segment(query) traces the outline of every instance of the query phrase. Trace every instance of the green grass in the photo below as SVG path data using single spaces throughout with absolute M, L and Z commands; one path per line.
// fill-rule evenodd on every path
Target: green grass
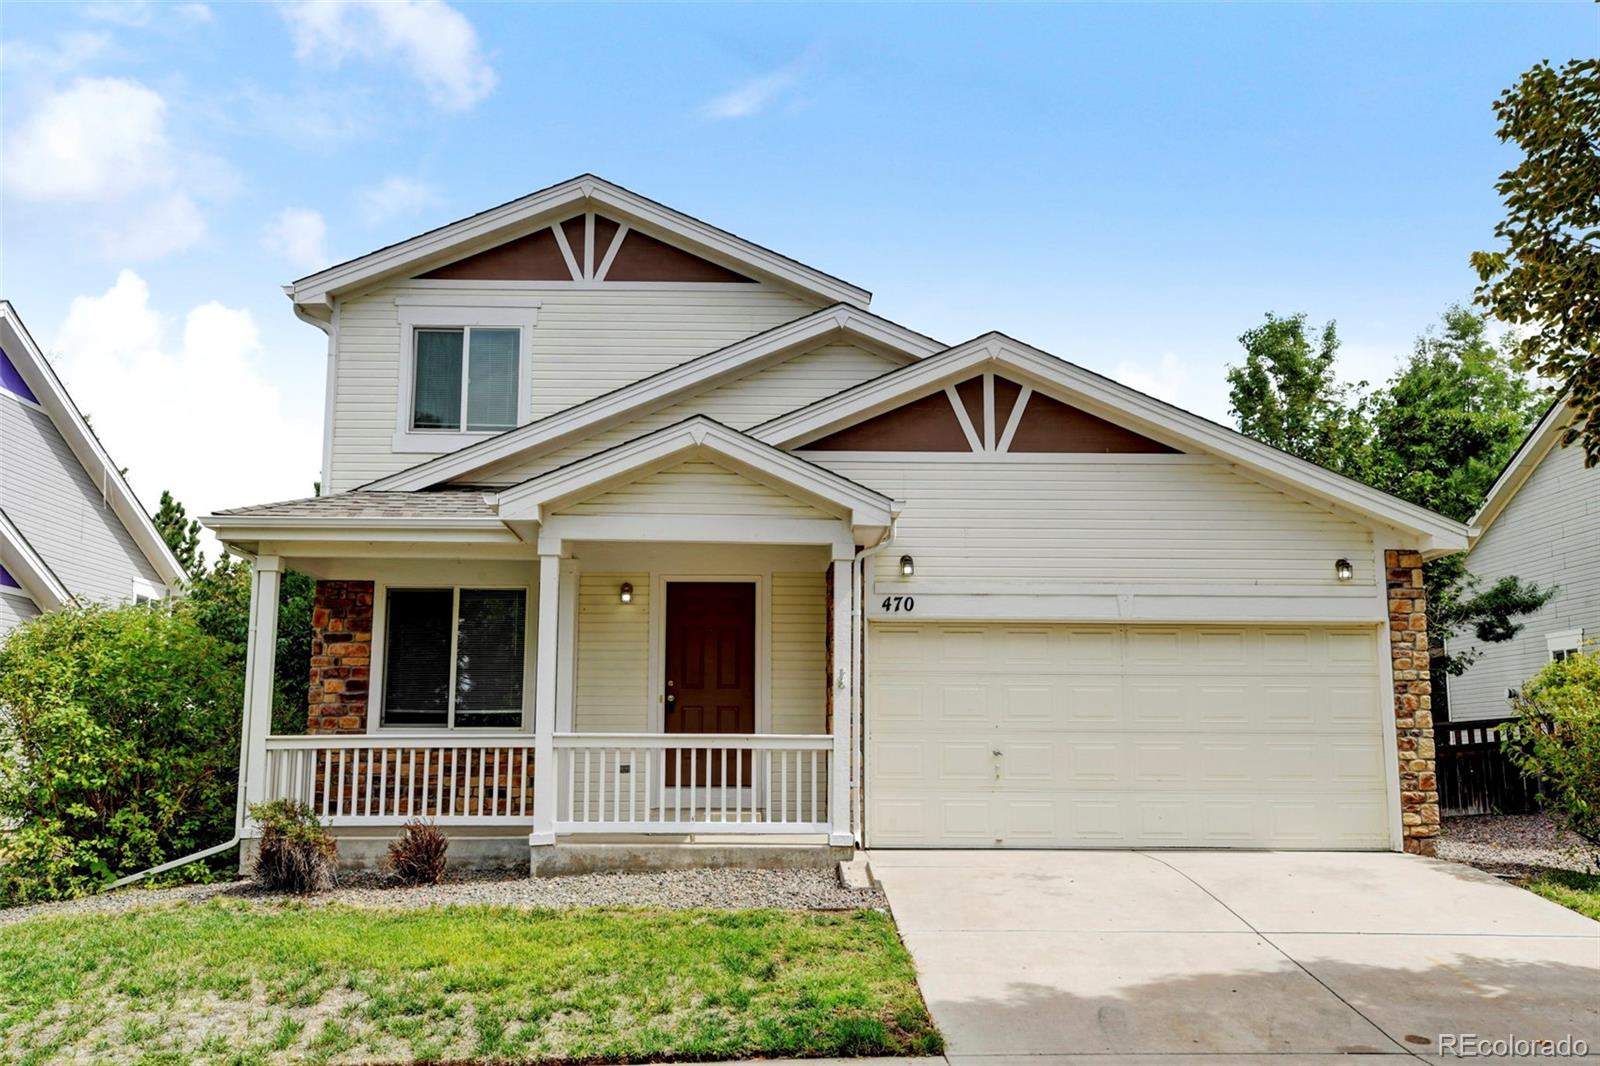
M 1525 887 L 1546 898 L 1600 922 L 1600 875 L 1558 870 L 1550 870 L 1524 883 Z
M 32 1064 L 63 1059 L 147 1063 L 227 1063 L 489 1060 L 627 1061 L 795 1056 L 933 1054 L 943 1049 L 891 920 L 878 912 L 576 910 L 546 911 L 483 907 L 400 910 L 261 905 L 217 900 L 203 905 L 39 918 L 0 929 L 0 1061 Z

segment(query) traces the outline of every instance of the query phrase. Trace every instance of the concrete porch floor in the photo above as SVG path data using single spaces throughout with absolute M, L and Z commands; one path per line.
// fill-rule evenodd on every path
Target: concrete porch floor
M 990 1066 L 1203 1061 L 1327 1062 L 1327 1055 L 1439 1058 L 1444 1034 L 1583 1040 L 1600 1056 L 1600 924 L 1469 867 L 1399 854 L 1232 852 L 874 852 L 868 858 L 887 895 L 953 1065 Z

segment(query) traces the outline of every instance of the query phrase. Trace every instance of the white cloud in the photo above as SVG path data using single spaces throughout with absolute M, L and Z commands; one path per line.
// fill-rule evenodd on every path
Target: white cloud
M 779 95 L 796 83 L 797 73 L 791 66 L 778 71 L 753 79 L 707 102 L 701 109 L 704 116 L 716 120 L 722 120 L 749 117 L 760 113 Z
M 176 191 L 171 194 L 150 202 L 119 220 L 101 226 L 98 236 L 103 254 L 112 259 L 133 260 L 151 260 L 192 246 L 204 238 L 205 222 L 198 207 L 186 192 Z
M 1144 364 L 1124 360 L 1118 363 L 1112 375 L 1119 382 L 1178 407 L 1225 425 L 1234 425 L 1229 410 L 1228 390 L 1223 366 L 1202 367 L 1199 374 L 1177 353 L 1169 351 L 1162 353 L 1155 368 L 1147 368 Z
M 171 320 L 151 306 L 148 284 L 134 271 L 123 270 L 105 294 L 75 298 L 53 346 L 53 359 L 70 392 L 118 464 L 128 467 L 130 481 L 145 506 L 152 507 L 163 489 L 170 489 L 193 515 L 242 504 L 309 495 L 316 476 L 320 432 L 314 399 L 284 396 L 261 372 L 261 345 L 256 323 L 248 310 L 210 302 L 193 308 L 184 316 L 180 338 L 173 342 Z
M 155 23 L 159 6 L 151 0 L 108 0 L 108 2 L 94 2 L 81 5 L 78 9 L 79 14 L 90 20 L 129 28 L 146 28 Z M 188 23 L 211 23 L 215 16 L 207 4 L 194 2 L 161 5 L 159 10 L 164 19 L 170 22 L 171 16 Z
M 44 82 L 78 72 L 95 59 L 102 58 L 113 50 L 112 36 L 108 33 L 74 31 L 58 35 L 55 45 L 40 45 L 25 41 L 0 42 L 0 65 L 11 78 L 25 82 Z
M 359 189 L 356 193 L 358 211 L 366 225 L 377 225 L 390 219 L 411 215 L 440 201 L 441 197 L 434 187 L 419 180 L 402 176 L 392 176 L 379 183 Z
M 263 231 L 263 245 L 267 251 L 284 259 L 297 268 L 310 271 L 329 264 L 325 247 L 327 227 L 323 217 L 318 211 L 302 208 L 287 208 L 280 212 Z
M 433 104 L 449 110 L 465 110 L 492 93 L 498 78 L 483 54 L 476 31 L 468 19 L 442 0 L 327 0 L 315 3 L 284 3 L 279 7 L 292 32 L 297 59 L 336 66 L 352 56 L 371 61 L 389 61 L 419 79 Z

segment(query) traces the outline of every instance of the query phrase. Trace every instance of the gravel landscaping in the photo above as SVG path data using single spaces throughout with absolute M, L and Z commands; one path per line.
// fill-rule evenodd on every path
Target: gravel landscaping
M 361 872 L 344 875 L 338 888 L 306 899 L 263 891 L 250 881 L 156 889 L 129 888 L 100 896 L 0 910 L 0 926 L 47 914 L 124 911 L 143 907 L 226 898 L 262 903 L 304 903 L 313 907 L 336 903 L 362 907 L 417 908 L 456 904 L 549 908 L 632 906 L 674 909 L 702 908 L 811 910 L 888 909 L 880 890 L 852 890 L 841 885 L 834 868 L 814 870 L 764 870 L 710 869 L 649 873 L 612 873 L 536 879 L 521 871 L 448 874 L 439 885 L 415 887 L 397 884 L 383 875 Z
M 1440 858 L 1470 865 L 1502 876 L 1524 878 L 1552 869 L 1600 873 L 1600 869 L 1593 864 L 1591 851 L 1580 838 L 1555 826 L 1547 816 L 1542 814 L 1448 817 L 1442 824 L 1438 852 Z

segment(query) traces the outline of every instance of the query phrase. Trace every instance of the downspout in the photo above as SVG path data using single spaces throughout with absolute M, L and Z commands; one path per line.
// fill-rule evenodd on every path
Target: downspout
M 851 667 L 854 679 L 850 711 L 852 736 L 854 740 L 851 763 L 852 822 L 862 843 L 865 839 L 864 764 L 865 741 L 864 730 L 865 669 L 865 569 L 867 559 L 879 553 L 893 542 L 897 520 L 896 514 L 891 516 L 890 527 L 878 542 L 856 553 L 853 569 L 855 589 L 852 598 Z

